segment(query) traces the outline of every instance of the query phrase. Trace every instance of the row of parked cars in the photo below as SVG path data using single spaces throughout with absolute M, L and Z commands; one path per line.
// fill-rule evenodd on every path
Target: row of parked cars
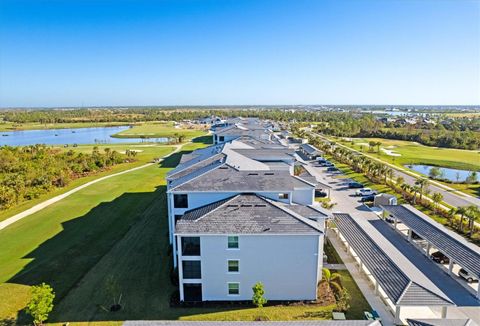
M 352 189 L 359 189 L 355 191 L 355 196 L 357 196 L 361 197 L 360 201 L 363 202 L 373 202 L 375 197 L 378 193 L 374 190 L 370 188 L 366 187 L 364 187 L 364 185 L 360 183 L 355 181 L 352 181 L 348 183 L 348 187 Z
M 437 263 L 442 264 L 446 264 L 450 263 L 450 258 L 438 250 L 430 255 L 430 258 Z M 461 277 L 467 281 L 469 283 L 476 282 L 480 281 L 475 276 L 468 273 L 465 269 L 461 268 L 458 273 L 460 277 Z

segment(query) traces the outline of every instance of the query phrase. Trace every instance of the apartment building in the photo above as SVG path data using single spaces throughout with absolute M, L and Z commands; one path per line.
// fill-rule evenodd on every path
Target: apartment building
M 239 300 L 250 300 L 252 285 L 260 281 L 264 283 L 270 300 L 315 300 L 317 284 L 321 275 L 325 219 L 327 215 L 314 201 L 316 179 L 308 176 L 299 177 L 293 174 L 293 166 L 299 162 L 294 151 L 272 140 L 259 138 L 254 131 L 253 136 L 249 134 L 238 135 L 230 141 L 224 141 L 182 156 L 180 164 L 167 174 L 167 192 L 169 233 L 174 255 L 174 266 L 178 268 L 180 283 L 180 296 L 182 301 Z M 302 266 L 302 278 L 292 277 Z M 272 133 L 265 129 L 261 132 Z

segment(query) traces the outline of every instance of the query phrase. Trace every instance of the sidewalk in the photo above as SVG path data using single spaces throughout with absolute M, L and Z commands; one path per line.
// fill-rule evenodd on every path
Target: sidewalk
M 388 308 L 379 297 L 375 295 L 373 287 L 371 283 L 364 274 L 359 271 L 353 257 L 347 254 L 342 245 L 334 233 L 334 232 L 329 229 L 327 233 L 328 238 L 344 263 L 347 269 L 354 279 L 366 299 L 372 308 L 377 311 L 377 312 L 381 318 L 382 325 L 388 326 L 389 325 L 394 325 L 394 317 Z

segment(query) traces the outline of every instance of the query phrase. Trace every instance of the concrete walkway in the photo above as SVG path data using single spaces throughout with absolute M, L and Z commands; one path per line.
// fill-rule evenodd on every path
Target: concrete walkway
M 105 176 L 91 181 L 77 187 L 64 193 L 47 200 L 36 205 L 32 207 L 1 222 L 0 223 L 0 230 L 1 230 L 14 223 L 49 206 L 79 191 L 94 184 L 107 179 L 124 174 L 138 170 L 152 165 L 156 163 L 147 163 L 147 164 L 120 172 Z M 175 145 L 176 149 L 172 152 L 166 156 L 162 158 L 162 160 L 179 151 L 183 145 Z
M 345 270 L 348 268 L 344 265 L 346 264 L 331 264 L 325 263 L 324 262 L 323 267 L 332 270 Z
M 376 310 L 381 318 L 382 325 L 395 325 L 394 321 L 394 317 L 388 308 L 378 296 L 374 292 L 374 287 L 364 274 L 360 272 L 354 259 L 346 252 L 344 247 L 338 239 L 333 231 L 329 229 L 327 233 L 328 238 L 344 263 L 347 269 L 354 279 L 368 303 L 369 303 L 373 310 Z

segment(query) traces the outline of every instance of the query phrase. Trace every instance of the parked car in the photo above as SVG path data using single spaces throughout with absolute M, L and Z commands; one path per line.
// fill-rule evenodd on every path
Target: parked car
M 363 188 L 361 189 L 356 191 L 355 194 L 357 196 L 366 196 L 375 195 L 378 193 L 370 188 Z
M 433 253 L 430 256 L 432 260 L 438 263 L 443 264 L 449 263 L 449 258 L 442 253 L 443 252 L 438 251 Z
M 388 223 L 393 224 L 395 223 L 395 220 L 393 216 L 392 215 L 388 215 L 390 216 L 385 217 L 385 221 Z
M 336 166 L 332 163 L 328 161 L 326 161 L 323 165 L 323 166 L 328 167 L 333 167 Z
M 421 237 L 414 232 L 412 230 L 411 235 L 412 239 L 417 240 L 423 239 Z
M 352 181 L 354 182 L 349 182 L 348 185 L 349 188 L 364 188 L 364 185 L 358 182 Z
M 335 172 L 339 172 L 338 168 L 334 167 L 328 167 L 326 171 L 329 172 L 333 173 Z
M 321 190 L 315 190 L 315 197 L 318 197 L 322 198 L 327 197 L 327 193 Z
M 375 198 L 375 195 L 369 195 L 365 196 L 361 196 L 363 197 L 360 199 L 360 202 L 373 202 Z
M 465 269 L 461 268 L 459 271 L 459 276 L 465 279 L 468 283 L 477 282 L 479 281 L 478 278 L 473 275 L 469 273 Z
M 328 161 L 324 158 L 322 157 L 317 157 L 316 160 L 318 163 L 324 163 Z

